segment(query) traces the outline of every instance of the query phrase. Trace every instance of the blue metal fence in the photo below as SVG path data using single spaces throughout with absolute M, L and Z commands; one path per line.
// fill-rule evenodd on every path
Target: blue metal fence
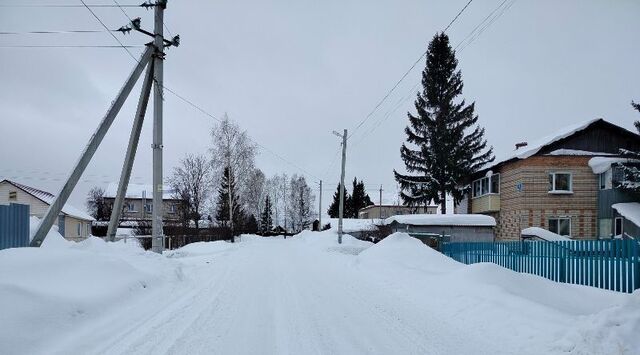
M 559 282 L 592 286 L 622 292 L 632 292 L 640 287 L 640 243 L 635 240 L 587 240 L 583 241 L 565 241 L 559 242 L 537 241 L 492 242 L 488 243 L 442 243 L 442 253 L 462 263 L 469 264 L 484 262 L 494 263 L 518 272 L 534 274 Z
M 13 203 L 9 205 L 0 205 L 0 250 L 2 249 L 18 247 L 26 247 L 29 243 L 29 205 L 17 204 Z

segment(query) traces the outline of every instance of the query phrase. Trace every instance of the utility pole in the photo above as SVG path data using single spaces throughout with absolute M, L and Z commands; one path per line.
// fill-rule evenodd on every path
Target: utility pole
M 322 180 L 320 180 L 319 185 L 319 213 L 318 217 L 319 225 L 319 231 L 322 231 L 322 191 L 323 189 L 322 184 Z
M 153 161 L 153 183 L 152 202 L 153 206 L 152 217 L 152 252 L 161 253 L 164 249 L 163 218 L 163 194 L 164 190 L 163 183 L 163 98 L 163 72 L 164 50 L 163 21 L 164 11 L 166 7 L 166 0 L 158 0 L 154 10 L 155 17 L 154 26 L 154 39 L 153 43 L 156 49 L 153 60 L 155 85 L 154 98 L 153 145 L 152 143 Z
M 154 33 L 145 30 L 140 27 L 141 22 L 140 18 L 133 19 L 130 24 L 121 28 L 124 33 L 133 30 L 154 38 L 153 42 L 148 44 L 144 52 L 112 103 L 94 133 L 90 138 L 80 157 L 60 191 L 50 205 L 37 230 L 29 246 L 37 247 L 41 245 L 83 173 L 133 88 L 145 67 L 148 69 L 139 101 L 120 180 L 116 200 L 120 202 L 120 208 L 113 208 L 108 233 L 108 238 L 114 235 L 122 210 L 121 206 L 125 196 L 139 135 L 139 131 L 150 94 L 151 82 L 155 79 L 154 106 L 153 160 L 153 207 L 153 232 L 152 247 L 154 251 L 161 252 L 164 248 L 164 241 L 162 235 L 162 121 L 162 61 L 164 57 L 164 47 L 179 46 L 180 38 L 176 35 L 170 40 L 163 39 L 163 12 L 166 6 L 167 0 L 157 0 L 156 3 L 145 3 L 145 7 L 155 7 L 155 29 Z
M 382 195 L 383 189 L 382 185 L 380 185 L 379 196 L 379 218 L 383 218 L 382 209 L 383 211 L 382 202 Z
M 341 172 L 340 195 L 339 213 L 338 232 L 338 243 L 340 244 L 342 243 L 343 225 L 344 203 L 344 190 L 345 186 L 344 184 L 345 172 L 346 156 L 347 134 L 347 129 L 346 128 L 341 136 L 337 131 L 332 132 L 337 136 L 342 138 L 342 165 Z

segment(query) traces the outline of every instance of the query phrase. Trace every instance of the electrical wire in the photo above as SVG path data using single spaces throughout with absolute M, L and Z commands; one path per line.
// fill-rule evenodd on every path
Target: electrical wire
M 456 46 L 454 50 L 461 52 L 480 36 L 481 34 L 509 9 L 510 9 L 517 0 L 511 0 L 511 2 L 507 4 L 508 0 L 504 0 L 479 23 L 475 26 L 473 30 L 466 35 Z
M 84 1 L 85 0 L 80 0 L 80 1 L 99 23 L 108 31 L 109 31 L 109 29 L 104 23 L 95 13 Z M 137 62 L 139 62 L 138 60 L 131 52 L 112 32 L 108 32 L 129 55 Z M 118 6 L 121 8 L 120 4 Z
M 146 47 L 143 45 L 124 45 L 122 46 L 118 45 L 0 45 L 0 48 L 122 48 L 126 49 L 131 48 L 137 48 Z

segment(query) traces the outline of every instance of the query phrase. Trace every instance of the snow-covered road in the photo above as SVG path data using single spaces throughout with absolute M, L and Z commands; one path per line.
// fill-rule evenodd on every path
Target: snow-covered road
M 580 287 L 558 292 L 549 305 L 537 303 L 518 292 L 541 287 L 544 293 L 557 285 L 532 276 L 532 285 L 515 285 L 511 290 L 498 283 L 512 276 L 491 270 L 479 272 L 448 260 L 426 248 L 412 253 L 407 247 L 416 248 L 415 240 L 399 239 L 395 244 L 369 249 L 370 244 L 351 239 L 338 248 L 330 238 L 316 240 L 320 234 L 310 234 L 286 240 L 245 236 L 240 243 L 199 243 L 168 254 L 160 260 L 146 254 L 145 264 L 137 263 L 135 267 L 144 269 L 157 262 L 163 273 L 162 279 L 134 292 L 131 297 L 114 302 L 103 310 L 86 307 L 70 329 L 44 338 L 29 345 L 17 343 L 16 351 L 74 354 L 473 354 L 533 354 L 570 351 L 578 349 L 566 332 L 577 320 L 555 310 L 580 292 L 591 302 L 600 302 L 599 308 L 625 301 L 621 295 Z M 579 317 L 587 316 L 595 306 L 575 306 L 567 310 Z M 476 285 L 456 285 L 473 278 L 481 279 Z M 435 259 L 426 263 L 419 260 L 431 255 Z M 497 274 L 483 281 L 482 274 Z

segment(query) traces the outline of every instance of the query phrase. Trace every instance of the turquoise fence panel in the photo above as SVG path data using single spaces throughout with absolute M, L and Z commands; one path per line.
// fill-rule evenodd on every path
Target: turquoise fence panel
M 29 242 L 29 205 L 11 203 L 8 205 L 0 205 L 0 249 L 3 249 L 28 246 Z
M 591 240 L 587 241 L 562 241 L 558 242 L 540 241 L 480 242 L 456 243 L 447 242 L 442 244 L 442 253 L 460 262 L 467 264 L 482 262 L 491 262 L 518 272 L 534 274 L 554 281 L 602 288 L 622 292 L 630 293 L 640 288 L 640 243 L 635 240 Z

